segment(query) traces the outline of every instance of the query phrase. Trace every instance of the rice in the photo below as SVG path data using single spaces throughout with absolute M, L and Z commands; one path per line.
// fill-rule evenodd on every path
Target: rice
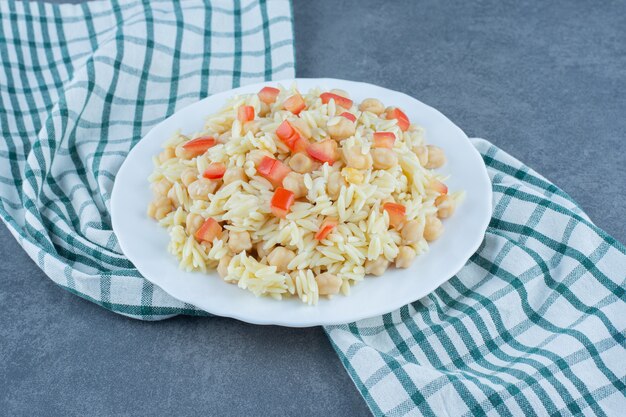
M 345 109 L 342 97 L 334 96 L 329 101 L 320 89 L 314 89 L 302 95 L 305 107 L 297 117 L 284 107 L 298 92 L 295 85 L 287 89 L 280 87 L 274 103 L 267 104 L 256 94 L 234 97 L 221 110 L 207 118 L 203 130 L 188 136 L 176 132 L 163 143 L 163 152 L 153 158 L 155 167 L 149 178 L 156 195 L 148 211 L 171 235 L 167 250 L 180 261 L 180 267 L 188 271 L 209 272 L 217 268 L 223 279 L 257 295 L 280 299 L 293 296 L 310 305 L 316 304 L 320 295 L 350 294 L 350 286 L 363 280 L 376 263 L 385 268 L 398 259 L 401 246 L 409 246 L 414 257 L 427 251 L 428 243 L 423 236 L 410 236 L 410 227 L 423 231 L 428 217 L 444 217 L 443 206 L 450 213 L 463 197 L 461 192 L 447 194 L 443 178 L 431 169 L 429 156 L 441 151 L 434 147 L 426 147 L 423 129 L 415 125 L 402 125 L 402 117 L 391 108 L 381 114 L 358 107 L 355 102 Z M 280 218 L 271 203 L 276 191 L 270 174 L 259 171 L 260 158 L 270 155 L 288 167 L 294 154 L 285 138 L 281 139 L 276 132 L 286 119 L 296 135 L 307 143 L 304 154 L 308 154 L 314 166 L 301 174 L 288 174 L 300 182 L 301 194 Z M 325 144 L 323 155 L 333 155 L 334 163 L 315 161 L 319 156 L 310 151 L 310 144 Z M 390 132 L 395 138 L 390 148 L 374 139 L 374 132 Z M 205 179 L 202 175 L 220 164 L 225 168 L 225 178 Z M 255 118 L 249 121 L 239 115 L 240 106 L 252 106 Z M 376 148 L 381 155 L 393 157 L 394 164 L 385 167 L 384 161 L 371 158 Z M 215 222 L 223 233 L 207 234 L 202 231 L 209 222 Z M 186 147 L 212 140 L 211 144 L 194 154 Z M 325 236 L 318 235 L 325 221 L 331 222 L 332 230 Z M 401 219 L 390 207 L 394 204 L 402 208 Z M 353 123 L 344 116 L 346 110 L 357 119 Z M 289 191 L 296 191 L 285 182 L 279 181 Z M 358 167 L 357 158 L 364 158 L 364 166 Z

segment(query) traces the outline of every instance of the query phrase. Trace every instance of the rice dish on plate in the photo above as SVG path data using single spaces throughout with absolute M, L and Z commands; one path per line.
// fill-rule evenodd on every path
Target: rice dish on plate
M 401 109 L 384 106 L 380 99 L 372 98 L 355 104 L 346 91 L 312 89 L 303 95 L 295 85 L 288 89 L 281 86 L 263 88 L 259 93 L 234 97 L 219 112 L 208 117 L 203 130 L 189 136 L 177 132 L 163 144 L 163 151 L 154 157 L 154 170 L 149 179 L 154 196 L 147 213 L 169 231 L 170 239 L 168 251 L 179 259 L 181 268 L 205 272 L 216 270 L 224 280 L 254 293 L 280 299 L 294 295 L 307 304 L 316 304 L 319 296 L 349 295 L 350 287 L 370 275 L 380 276 L 390 266 L 405 268 L 444 232 L 442 220 L 452 215 L 462 196 L 462 192 L 449 193 L 443 176 L 434 171 L 446 162 L 443 149 L 424 143 L 424 131 L 410 121 Z

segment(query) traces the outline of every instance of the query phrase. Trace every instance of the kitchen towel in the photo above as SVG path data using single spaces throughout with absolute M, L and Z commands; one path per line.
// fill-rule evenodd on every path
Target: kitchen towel
M 484 139 L 471 139 L 484 159 L 492 183 L 494 211 L 483 243 L 460 272 L 430 295 L 389 314 L 346 325 L 326 327 L 326 331 L 343 364 L 375 416 L 560 416 L 581 415 L 620 416 L 626 409 L 626 248 L 593 224 L 568 195 L 534 171 Z
M 60 6 L 11 0 L 0 2 L 0 133 L 0 216 L 31 257 L 59 286 L 114 311 L 138 319 L 155 320 L 178 314 L 204 314 L 190 305 L 185 305 L 143 279 L 122 254 L 110 226 L 109 205 L 114 176 L 129 150 L 150 128 L 180 108 L 210 94 L 246 83 L 294 77 L 294 55 L 291 10 L 288 1 L 100 1 Z M 494 214 L 480 249 L 457 275 L 429 296 L 384 316 L 325 329 L 352 379 L 375 415 L 619 415 L 625 408 L 626 248 L 596 227 L 563 191 L 489 142 L 473 139 L 487 166 L 494 190 Z
M 91 1 L 76 5 L 8 0 L 0 2 L 0 134 L 0 215 L 10 230 L 30 256 L 49 277 L 67 290 L 116 312 L 137 318 L 155 320 L 178 314 L 203 314 L 193 307 L 173 298 L 143 278 L 123 255 L 111 229 L 110 198 L 115 175 L 128 152 L 152 127 L 176 111 L 211 94 L 244 84 L 294 77 L 294 54 L 291 6 L 289 0 L 211 0 Z

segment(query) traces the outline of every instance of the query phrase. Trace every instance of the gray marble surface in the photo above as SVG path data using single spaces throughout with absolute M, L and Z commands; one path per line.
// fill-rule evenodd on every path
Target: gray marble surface
M 626 241 L 626 94 L 626 2 L 561 1 L 545 2 L 508 1 L 452 2 L 424 1 L 294 1 L 298 76 L 343 78 L 370 82 L 408 93 L 439 109 L 471 136 L 483 136 L 531 166 L 572 195 L 596 223 L 622 242 Z M 368 410 L 329 344 L 321 328 L 299 329 L 252 326 L 229 319 L 181 317 L 158 323 L 141 322 L 118 316 L 68 293 L 54 285 L 25 254 L 4 226 L 0 226 L 0 409 L 0 414 L 64 416 L 113 415 L 368 415 Z

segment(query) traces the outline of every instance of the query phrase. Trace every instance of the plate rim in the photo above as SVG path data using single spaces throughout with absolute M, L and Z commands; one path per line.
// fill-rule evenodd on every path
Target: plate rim
M 374 84 L 364 82 L 325 77 L 321 78 L 313 78 L 297 77 L 287 79 L 266 81 L 260 83 L 248 84 L 236 88 L 218 92 L 180 108 L 172 114 L 155 125 L 139 140 L 127 154 L 118 171 L 113 186 L 110 203 L 112 228 L 122 252 L 137 269 L 144 278 L 178 300 L 192 305 L 200 310 L 219 316 L 232 318 L 245 322 L 258 325 L 276 325 L 295 328 L 344 324 L 381 315 L 391 312 L 425 297 L 447 282 L 459 272 L 480 246 L 483 240 L 492 216 L 493 208 L 492 199 L 493 191 L 487 169 L 482 157 L 463 130 L 437 109 L 405 93 Z M 148 277 L 136 263 L 131 260 L 128 254 L 134 252 L 125 244 L 129 243 L 116 232 L 120 229 L 119 218 L 116 214 L 121 195 L 119 178 L 124 178 L 124 172 L 130 168 L 127 162 L 134 153 L 138 152 L 142 141 L 158 132 L 168 121 L 181 113 L 212 99 L 217 95 L 228 95 L 232 96 L 255 87 L 280 84 L 286 86 L 299 82 L 314 83 L 318 85 L 342 83 L 346 83 L 359 87 L 373 87 L 386 90 L 403 96 L 407 99 L 416 101 L 441 117 L 453 128 L 457 130 L 468 143 L 474 158 L 478 158 L 480 162 L 480 177 L 489 184 L 483 197 L 483 203 L 487 207 L 479 222 L 480 230 L 467 245 L 466 254 L 458 258 L 453 267 L 448 266 L 449 271 L 455 271 L 447 275 L 443 280 L 425 285 L 424 295 L 417 297 L 408 295 L 404 297 L 395 297 L 389 306 L 368 311 L 364 314 L 353 313 L 348 320 L 316 320 L 314 314 L 310 320 L 300 320 L 296 322 L 243 314 L 237 314 L 238 310 L 210 309 L 200 307 L 191 302 L 183 300 Z M 268 301 L 279 302 L 268 297 Z M 165 254 L 170 255 L 164 248 Z M 188 273 L 182 269 L 181 273 Z

